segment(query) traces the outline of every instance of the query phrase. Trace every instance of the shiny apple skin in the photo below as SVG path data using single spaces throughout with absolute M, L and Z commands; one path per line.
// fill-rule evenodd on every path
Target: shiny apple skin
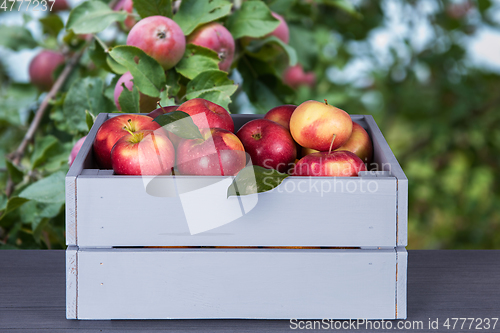
M 105 121 L 101 126 L 97 132 L 93 144 L 94 155 L 97 163 L 101 169 L 112 169 L 111 156 L 111 151 L 116 142 L 125 135 L 130 133 L 123 127 L 126 127 L 133 132 L 144 130 L 156 130 L 161 128 L 153 119 L 145 115 L 133 114 L 129 114 L 127 115 L 122 115 L 111 118 Z
M 234 39 L 229 31 L 221 24 L 216 22 L 212 22 L 196 29 L 187 39 L 187 43 L 189 43 L 211 49 L 216 52 L 221 60 L 218 65 L 220 70 L 228 72 L 231 66 L 234 57 L 235 47 Z
M 255 165 L 270 169 L 275 169 L 281 172 L 287 172 L 289 165 L 295 161 L 297 155 L 296 144 L 287 129 L 277 123 L 267 119 L 255 119 L 243 125 L 237 133 L 237 134 L 244 146 L 246 152 L 250 155 L 253 165 Z
M 121 175 L 146 175 L 150 176 L 159 175 L 171 174 L 175 161 L 175 151 L 172 144 L 164 132 L 160 129 L 155 131 L 150 130 L 140 131 L 128 134 L 119 139 L 113 147 L 111 154 L 112 167 L 115 173 Z
M 296 164 L 292 174 L 294 176 L 320 176 L 343 177 L 347 177 L 358 176 L 359 171 L 367 171 L 366 166 L 360 158 L 352 152 L 346 151 L 333 151 L 331 152 L 319 152 L 310 154 L 299 160 Z
M 373 155 L 373 145 L 370 137 L 364 128 L 355 122 L 353 122 L 353 128 L 351 136 L 347 142 L 342 146 L 335 150 L 346 150 L 352 152 L 358 156 L 362 160 L 366 163 L 370 163 L 372 159 Z
M 200 98 L 195 98 L 185 102 L 178 107 L 177 110 L 185 112 L 192 116 L 202 113 L 205 113 L 209 128 L 221 128 L 229 131 L 234 133 L 234 123 L 229 113 L 226 109 L 219 105 L 204 99 Z M 206 127 L 206 124 L 202 122 L 194 116 L 193 122 L 201 129 Z
M 328 104 L 312 100 L 301 103 L 295 110 L 290 120 L 290 131 L 292 136 L 297 143 L 303 147 L 310 148 L 320 151 L 327 151 L 331 148 L 333 150 L 344 145 L 352 134 L 352 121 L 349 115 L 345 111 Z M 332 139 L 335 134 L 333 145 L 331 146 Z
M 293 111 L 298 107 L 295 105 L 282 105 L 273 108 L 267 112 L 264 118 L 275 122 L 283 126 L 284 127 L 289 130 L 290 119 L 292 115 Z
M 236 135 L 229 131 L 218 128 L 213 128 L 209 129 L 202 129 L 201 132 L 204 139 L 183 139 L 178 145 L 176 154 L 177 158 L 177 168 L 182 175 L 226 176 L 230 176 L 235 175 L 246 166 L 246 156 L 243 145 Z

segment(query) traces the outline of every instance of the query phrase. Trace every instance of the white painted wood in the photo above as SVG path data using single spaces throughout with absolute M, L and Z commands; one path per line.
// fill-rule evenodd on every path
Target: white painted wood
M 407 319 L 407 269 L 408 253 L 404 247 L 396 247 L 397 263 L 397 277 L 396 275 L 397 283 L 396 316 L 397 319 Z
M 77 319 L 77 309 L 78 277 L 78 256 L 77 247 L 73 246 L 69 246 L 66 251 L 66 319 Z
M 235 318 L 268 319 L 313 318 L 352 319 L 394 319 L 396 314 L 396 250 L 274 250 L 178 249 L 174 250 L 158 249 L 103 249 L 99 250 L 85 249 L 78 252 L 78 319 L 140 319 Z
M 67 174 L 65 180 L 65 192 L 66 198 L 65 203 L 65 223 L 66 245 L 77 245 L 77 226 L 77 205 L 76 178 L 82 174 L 88 174 L 87 170 L 92 164 L 93 160 L 92 147 L 93 141 L 99 128 L 108 117 L 106 113 L 100 113 L 97 117 L 82 146 Z
M 372 116 L 366 114 L 363 119 L 367 125 L 366 129 L 372 139 L 374 151 L 374 165 L 378 167 L 378 170 L 391 172 L 390 173 L 397 178 L 397 246 L 406 246 L 408 241 L 407 231 L 408 227 L 408 184 L 407 179 L 397 160 L 380 130 L 377 125 Z
M 328 246 L 395 246 L 396 228 L 396 183 L 394 177 L 371 178 L 289 177 L 280 186 L 269 192 L 237 198 L 225 195 L 232 178 L 212 177 L 170 176 L 156 177 L 148 186 L 156 182 L 163 192 L 154 194 L 167 196 L 153 196 L 145 192 L 143 178 L 126 176 L 96 177 L 79 176 L 77 180 L 78 210 L 78 245 L 86 247 L 105 246 Z M 209 187 L 193 190 L 201 181 L 204 185 L 213 180 L 219 181 Z M 193 226 L 209 230 L 191 235 Z M 212 229 L 218 220 L 220 226 Z

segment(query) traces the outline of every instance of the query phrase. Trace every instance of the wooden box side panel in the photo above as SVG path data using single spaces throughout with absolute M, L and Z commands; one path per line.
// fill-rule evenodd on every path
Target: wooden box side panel
M 139 246 L 293 246 L 394 247 L 396 230 L 396 184 L 394 178 L 346 178 L 300 177 L 288 178 L 277 188 L 272 191 L 255 195 L 227 198 L 227 190 L 233 179 L 229 177 L 201 188 L 196 188 L 201 182 L 213 180 L 209 177 L 158 177 L 152 180 L 164 192 L 155 194 L 145 190 L 144 179 L 140 177 L 108 177 L 80 176 L 77 180 L 78 204 L 78 245 L 86 247 Z M 329 193 L 320 191 L 329 188 Z M 166 190 L 171 185 L 172 191 Z
M 387 142 L 372 116 L 366 115 L 364 119 L 368 125 L 367 130 L 372 139 L 374 151 L 374 166 L 376 166 L 379 171 L 387 171 L 397 179 L 397 246 L 406 246 L 408 241 L 407 231 L 408 227 L 408 183 L 407 178 L 390 148 Z
M 65 179 L 65 204 L 65 222 L 66 245 L 77 245 L 77 203 L 76 180 L 79 175 L 81 175 L 85 168 L 90 168 L 93 164 L 92 144 L 98 130 L 104 121 L 108 119 L 108 115 L 104 113 L 100 113 L 97 117 L 89 133 L 68 172 Z
M 77 311 L 78 295 L 77 297 L 78 289 L 78 254 L 77 247 L 71 246 L 66 249 L 66 319 L 77 319 Z
M 398 247 L 396 250 L 397 256 L 397 281 L 396 316 L 397 319 L 407 319 L 407 268 L 408 254 L 406 249 L 402 247 Z
M 181 319 L 214 318 L 283 319 L 320 319 L 324 318 L 345 319 L 353 318 L 380 319 L 395 319 L 396 254 L 394 250 L 228 250 L 134 250 L 102 249 L 100 250 L 79 250 L 78 267 L 78 319 Z

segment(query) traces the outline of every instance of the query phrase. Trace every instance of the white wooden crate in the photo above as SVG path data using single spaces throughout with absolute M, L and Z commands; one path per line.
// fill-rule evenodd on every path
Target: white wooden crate
M 114 114 L 100 114 L 66 177 L 66 204 L 67 278 L 67 317 L 80 319 L 227 318 L 360 318 L 385 319 L 406 318 L 406 260 L 407 230 L 407 179 L 372 117 L 353 115 L 353 119 L 368 131 L 374 143 L 374 161 L 379 171 L 362 173 L 360 177 L 343 178 L 313 177 L 289 177 L 274 191 L 247 196 L 227 198 L 226 193 L 232 177 L 159 176 L 154 178 L 113 175 L 112 171 L 97 169 L 93 158 L 92 143 L 99 126 Z M 233 115 L 236 130 L 249 120 L 261 117 L 256 115 Z M 261 248 L 255 247 L 316 247 L 315 249 Z M 203 231 L 205 225 L 212 226 L 219 222 L 219 227 Z M 218 246 L 232 247 L 221 249 L 205 248 Z M 142 248 L 154 246 L 171 248 Z

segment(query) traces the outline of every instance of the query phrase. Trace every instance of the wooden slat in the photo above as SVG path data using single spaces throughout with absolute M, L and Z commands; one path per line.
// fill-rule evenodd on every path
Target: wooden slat
M 84 249 L 78 253 L 78 319 L 143 319 L 232 318 L 272 319 L 291 318 L 347 318 L 388 319 L 395 318 L 396 280 L 396 254 L 394 250 L 254 250 L 180 249 L 176 250 L 154 249 Z
M 152 181 L 164 192 L 149 195 L 144 188 L 144 179 L 140 177 L 95 177 L 80 176 L 77 180 L 78 202 L 78 245 L 83 247 L 102 246 L 341 246 L 395 246 L 396 229 L 396 183 L 394 177 L 383 178 L 356 178 L 290 177 L 273 191 L 250 196 L 226 198 L 227 188 L 232 181 L 231 177 L 194 191 L 183 190 L 195 188 L 201 182 L 210 182 L 222 177 L 159 177 Z M 321 194 L 321 186 L 332 191 Z M 205 232 L 193 234 L 204 228 L 209 228 Z

